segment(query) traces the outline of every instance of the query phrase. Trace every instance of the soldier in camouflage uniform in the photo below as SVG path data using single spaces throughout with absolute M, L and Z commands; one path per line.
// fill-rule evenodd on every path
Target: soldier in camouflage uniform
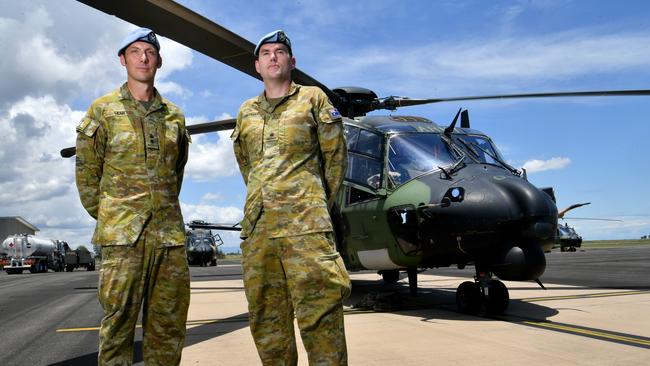
M 179 365 L 184 342 L 189 301 L 189 273 L 184 246 L 185 238 L 183 220 L 178 199 L 188 152 L 189 136 L 186 131 L 184 117 L 180 109 L 160 95 L 153 86 L 156 72 L 162 64 L 158 42 L 153 32 L 147 29 L 139 29 L 127 36 L 118 52 L 121 63 L 127 69 L 127 82 L 120 88 L 94 101 L 77 128 L 76 181 L 82 203 L 88 212 L 97 222 L 92 242 L 101 246 L 102 258 L 98 294 L 104 313 L 101 324 L 98 363 L 102 365 L 132 365 L 134 332 L 141 305 L 143 309 L 142 319 L 144 360 L 146 365 Z
M 297 355 L 293 324 L 295 315 L 311 365 L 346 365 L 347 359 L 342 300 L 350 294 L 350 281 L 333 239 L 333 227 L 329 212 L 342 181 L 346 167 L 346 149 L 341 116 L 319 88 L 296 85 L 291 79 L 291 70 L 295 68 L 295 59 L 292 55 L 290 41 L 282 31 L 276 31 L 262 38 L 255 49 L 255 68 L 263 78 L 265 89 L 260 95 L 244 102 L 240 108 L 232 137 L 236 158 L 248 189 L 241 232 L 245 291 L 248 302 L 250 327 L 263 365 L 296 365 Z

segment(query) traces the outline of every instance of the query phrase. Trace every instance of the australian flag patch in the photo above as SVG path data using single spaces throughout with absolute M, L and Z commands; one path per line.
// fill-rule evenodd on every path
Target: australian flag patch
M 336 108 L 332 108 L 330 112 L 331 117 L 334 118 L 341 118 L 341 114 L 339 112 Z

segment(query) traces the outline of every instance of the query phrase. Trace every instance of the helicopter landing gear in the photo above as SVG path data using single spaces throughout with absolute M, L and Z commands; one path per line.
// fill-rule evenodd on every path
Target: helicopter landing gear
M 379 272 L 385 284 L 387 285 L 396 284 L 399 279 L 399 270 L 381 270 Z
M 479 270 L 474 282 L 468 281 L 463 282 L 457 289 L 456 296 L 456 300 L 458 308 L 461 312 L 472 314 L 476 314 L 480 312 L 484 305 L 486 314 L 500 314 L 504 312 L 509 303 L 509 294 L 507 288 L 501 281 L 493 279 L 491 272 L 479 272 Z
M 417 267 L 408 267 L 407 270 L 409 287 L 409 291 L 411 296 L 417 296 L 418 289 L 417 286 Z M 396 269 L 394 270 L 382 270 L 378 272 L 382 277 L 384 284 L 389 285 L 397 283 L 399 281 L 399 277 L 400 271 Z
M 417 296 L 418 289 L 417 286 L 417 267 L 408 267 L 407 270 L 409 286 L 410 295 L 414 297 Z
M 457 288 L 456 295 L 456 301 L 459 311 L 465 313 L 474 314 L 479 312 L 481 308 L 482 302 L 482 296 L 479 285 L 475 282 L 465 281 Z

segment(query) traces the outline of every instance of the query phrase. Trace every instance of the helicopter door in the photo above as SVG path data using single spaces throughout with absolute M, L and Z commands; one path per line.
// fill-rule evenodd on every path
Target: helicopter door
M 383 149 L 382 136 L 376 133 L 353 126 L 346 126 L 346 136 L 348 148 L 348 166 L 345 178 L 346 180 L 362 187 L 369 188 L 371 193 L 380 189 L 383 185 L 382 153 Z

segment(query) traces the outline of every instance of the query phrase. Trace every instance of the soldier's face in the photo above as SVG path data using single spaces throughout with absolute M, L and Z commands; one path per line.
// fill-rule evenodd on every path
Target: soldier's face
M 264 81 L 271 80 L 291 80 L 291 72 L 295 67 L 296 60 L 289 52 L 288 48 L 283 43 L 269 43 L 261 46 L 260 49 L 258 58 L 255 62 L 256 71 L 261 75 Z
M 128 78 L 142 82 L 153 82 L 154 80 L 157 69 L 162 66 L 162 59 L 155 47 L 147 42 L 137 41 L 127 47 L 123 54 L 119 56 L 121 64 L 126 67 Z

